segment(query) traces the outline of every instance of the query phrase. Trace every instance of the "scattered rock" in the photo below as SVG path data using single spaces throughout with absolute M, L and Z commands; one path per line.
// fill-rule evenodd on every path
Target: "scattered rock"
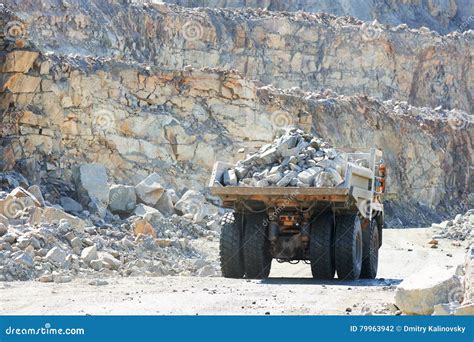
M 82 204 L 86 205 L 97 213 L 101 217 L 105 216 L 109 200 L 109 190 L 107 173 L 106 169 L 103 165 L 96 163 L 82 164 L 80 167 L 75 169 L 73 174 L 76 184 L 77 192 Z
M 176 210 L 180 211 L 184 215 L 188 215 L 195 222 L 202 222 L 204 218 L 207 214 L 206 205 L 205 206 L 206 201 L 204 195 L 199 192 L 195 190 L 188 190 L 175 205 Z
M 135 190 L 135 187 L 126 185 L 119 185 L 117 184 L 110 187 L 109 208 L 112 213 L 120 213 L 125 214 L 130 213 L 134 210 L 136 206 L 137 198 Z
M 81 254 L 81 258 L 86 264 L 90 264 L 91 261 L 99 258 L 98 257 L 97 249 L 96 245 L 92 245 L 83 249 Z
M 98 286 L 104 286 L 109 284 L 106 280 L 100 279 L 95 279 L 88 282 L 89 285 Z
M 135 186 L 136 194 L 140 202 L 152 207 L 155 206 L 165 190 L 160 183 L 161 177 L 156 173 L 152 173 L 146 178 Z
M 133 227 L 133 231 L 136 236 L 141 235 L 149 235 L 153 237 L 156 237 L 156 233 L 152 226 L 147 220 L 143 219 L 139 219 L 134 222 L 132 226 Z
M 452 271 L 437 267 L 430 267 L 403 280 L 398 286 L 395 295 L 396 304 L 405 314 L 426 315 L 431 315 L 434 311 L 434 306 L 438 304 L 447 303 L 451 302 L 457 293 L 462 292 L 462 285 L 458 276 Z
M 63 250 L 56 246 L 51 249 L 50 249 L 46 255 L 46 259 L 50 260 L 52 262 L 57 264 L 62 265 L 66 262 L 67 253 Z
M 60 203 L 64 210 L 69 213 L 78 213 L 82 211 L 83 209 L 82 205 L 70 197 L 65 196 L 60 198 Z

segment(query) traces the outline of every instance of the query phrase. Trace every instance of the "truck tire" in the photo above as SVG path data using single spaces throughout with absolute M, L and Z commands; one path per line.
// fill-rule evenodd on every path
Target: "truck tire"
M 268 238 L 268 227 L 263 224 L 267 218 L 267 214 L 250 214 L 245 216 L 246 220 L 243 249 L 245 272 L 247 278 L 256 279 L 262 279 L 267 278 L 270 272 L 272 258 L 270 248 L 270 242 Z
M 335 261 L 334 238 L 334 221 L 332 213 L 328 212 L 320 215 L 315 219 L 311 225 L 310 236 L 309 254 L 313 278 L 318 279 L 333 279 L 335 272 Z
M 373 279 L 376 277 L 378 265 L 378 251 L 380 246 L 379 233 L 377 223 L 375 219 L 371 220 L 366 228 L 362 230 L 363 250 L 363 254 L 362 268 L 360 277 L 367 279 Z
M 351 280 L 358 279 L 360 276 L 362 265 L 362 255 L 363 249 L 362 232 L 360 220 L 357 214 L 349 214 L 345 215 L 340 215 L 336 217 L 335 253 L 336 268 L 339 280 Z
M 221 221 L 220 250 L 220 262 L 222 275 L 227 278 L 243 278 L 245 272 L 242 249 L 242 241 L 243 223 L 242 214 L 229 212 L 224 215 Z

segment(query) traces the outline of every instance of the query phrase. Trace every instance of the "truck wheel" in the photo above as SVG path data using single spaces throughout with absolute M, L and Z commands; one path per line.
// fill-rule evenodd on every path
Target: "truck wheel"
M 335 272 L 335 262 L 334 239 L 334 221 L 332 213 L 323 213 L 311 224 L 310 238 L 309 253 L 313 278 L 318 279 L 333 279 Z
M 258 279 L 262 279 L 267 278 L 270 272 L 272 258 L 270 250 L 270 242 L 268 239 L 268 225 L 264 226 L 264 222 L 268 217 L 264 214 L 250 214 L 246 216 L 245 235 L 243 247 L 245 273 L 247 278 Z
M 362 266 L 362 258 L 363 246 L 361 225 L 360 220 L 357 214 L 350 214 L 337 216 L 336 221 L 335 250 L 335 255 L 336 267 L 338 278 L 342 280 L 349 279 L 358 279 L 360 275 Z
M 371 220 L 367 227 L 362 230 L 363 250 L 363 255 L 362 268 L 360 277 L 368 279 L 374 279 L 377 273 L 378 263 L 379 238 L 377 222 L 375 220 Z
M 220 262 L 222 275 L 227 278 L 242 278 L 245 272 L 242 249 L 242 233 L 243 229 L 242 214 L 229 212 L 224 215 L 221 221 L 221 226 L 222 226 L 220 238 Z

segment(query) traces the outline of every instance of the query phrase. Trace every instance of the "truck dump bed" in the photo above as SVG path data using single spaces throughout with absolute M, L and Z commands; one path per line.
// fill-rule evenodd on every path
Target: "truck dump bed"
M 376 161 L 382 157 L 382 152 L 375 149 L 371 149 L 367 152 L 349 152 L 351 149 L 341 149 L 345 155 L 346 161 L 351 157 L 355 159 L 366 158 L 369 164 L 369 168 L 362 167 L 349 162 L 347 164 L 344 177 L 344 181 L 336 187 L 321 188 L 313 187 L 261 187 L 239 186 L 223 186 L 220 181 L 225 170 L 235 165 L 223 162 L 216 162 L 211 177 L 209 185 L 211 193 L 220 197 L 223 201 L 224 207 L 233 207 L 236 202 L 262 202 L 268 205 L 296 206 L 303 208 L 313 206 L 318 203 L 323 204 L 331 203 L 337 206 L 346 207 L 352 207 L 363 202 L 372 201 L 375 195 L 381 195 L 375 191 L 376 167 Z

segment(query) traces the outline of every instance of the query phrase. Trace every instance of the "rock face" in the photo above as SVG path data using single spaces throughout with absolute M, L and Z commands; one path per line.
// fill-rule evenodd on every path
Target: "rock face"
M 474 21 L 467 19 L 474 15 L 474 10 L 468 1 L 456 0 L 428 1 L 424 2 L 412 1 L 386 1 L 382 3 L 375 0 L 359 2 L 355 2 L 340 0 L 325 0 L 321 1 L 305 0 L 300 1 L 258 0 L 206 0 L 197 2 L 192 0 L 165 0 L 164 2 L 188 7 L 237 8 L 249 7 L 254 8 L 263 8 L 273 11 L 289 11 L 322 12 L 340 16 L 349 15 L 365 21 L 377 20 L 384 24 L 394 25 L 405 24 L 414 28 L 427 27 L 440 33 L 446 33 L 452 31 L 464 31 L 474 28 Z M 458 13 L 464 13 L 461 18 Z
M 470 66 L 473 33 L 468 31 L 462 34 L 457 32 L 444 37 L 427 30 L 410 30 L 406 26 L 386 27 L 376 22 L 368 24 L 350 17 L 339 18 L 321 13 L 283 13 L 246 9 L 186 9 L 161 5 L 130 5 L 114 2 L 83 3 L 77 0 L 68 2 L 67 16 L 52 0 L 37 2 L 26 0 L 16 0 L 8 6 L 11 10 L 31 13 L 27 19 L 29 35 L 35 37 L 35 45 L 42 49 L 62 54 L 127 57 L 134 61 L 149 63 L 167 69 L 180 69 L 187 65 L 196 67 L 221 66 L 238 70 L 248 77 L 283 88 L 298 87 L 307 90 L 316 90 L 320 87 L 329 88 L 346 95 L 361 93 L 382 98 L 407 101 L 414 105 L 472 110 L 472 97 L 469 84 L 473 72 Z M 21 75 L 22 83 L 34 90 L 39 84 L 39 78 Z M 68 96 L 60 102 L 72 109 L 76 98 Z M 15 92 L 19 83 L 8 85 Z M 450 12 L 432 10 L 442 16 Z M 145 96 L 140 98 L 150 102 L 154 100 Z M 36 17 L 47 10 L 48 16 Z M 103 26 L 103 20 L 107 20 L 111 26 Z M 463 27 L 473 24 L 469 19 Z M 84 24 L 74 26 L 75 21 Z
M 324 137 L 335 147 L 376 147 L 383 150 L 387 169 L 387 189 L 395 199 L 388 206 L 387 218 L 399 217 L 402 225 L 421 225 L 431 223 L 435 210 L 442 216 L 468 209 L 472 197 L 473 131 L 472 117 L 463 110 L 472 111 L 470 53 L 472 33 L 439 36 L 431 32 L 366 25 L 356 20 L 318 14 L 276 13 L 253 10 L 192 10 L 162 5 L 132 5 L 113 2 L 81 3 L 69 0 L 67 10 L 51 5 L 51 1 L 38 2 L 14 0 L 7 3 L 12 11 L 5 13 L 5 20 L 20 20 L 15 11 L 25 12 L 28 35 L 4 38 L 0 43 L 4 46 L 5 58 L 1 63 L 0 107 L 2 111 L 0 149 L 3 172 L 18 167 L 29 177 L 47 183 L 72 182 L 71 168 L 86 163 L 100 163 L 106 167 L 113 183 L 136 184 L 154 172 L 160 173 L 162 185 L 174 187 L 181 194 L 188 189 L 203 189 L 215 160 L 234 162 L 243 158 L 240 149 L 247 153 L 255 153 L 255 147 L 272 141 L 282 126 L 295 125 L 317 136 Z M 182 29 L 187 22 L 198 23 L 196 40 Z M 81 191 L 84 209 L 94 211 L 98 205 L 90 206 L 87 191 Z M 284 90 L 262 85 L 262 81 L 284 87 L 302 87 Z M 322 174 L 317 180 L 322 184 L 330 181 L 330 175 Z M 375 95 L 390 100 L 384 101 L 356 93 Z M 124 63 L 114 57 L 130 57 L 130 63 Z M 51 15 L 37 17 L 46 7 Z M 101 24 L 104 17 L 110 19 L 110 27 Z M 147 205 L 157 206 L 155 194 Z M 315 89 L 328 86 L 344 96 L 329 90 Z M 201 70 L 185 66 L 206 66 Z M 228 68 L 207 68 L 209 64 Z M 98 197 L 108 201 L 110 195 Z M 241 75 L 259 80 L 254 82 Z M 413 106 L 428 105 L 435 108 Z
M 403 280 L 397 288 L 395 296 L 396 305 L 406 314 L 419 315 L 431 315 L 434 311 L 434 306 L 438 304 L 454 302 L 455 300 L 462 301 L 462 298 L 457 298 L 464 292 L 462 284 L 458 276 L 452 271 L 448 271 L 442 268 L 430 267 Z
M 80 165 L 76 171 L 75 178 L 77 190 L 79 196 L 84 205 L 88 205 L 93 211 L 97 212 L 100 216 L 104 217 L 109 201 L 109 193 L 108 178 L 106 168 L 102 165 L 95 163 L 87 163 L 87 164 Z

